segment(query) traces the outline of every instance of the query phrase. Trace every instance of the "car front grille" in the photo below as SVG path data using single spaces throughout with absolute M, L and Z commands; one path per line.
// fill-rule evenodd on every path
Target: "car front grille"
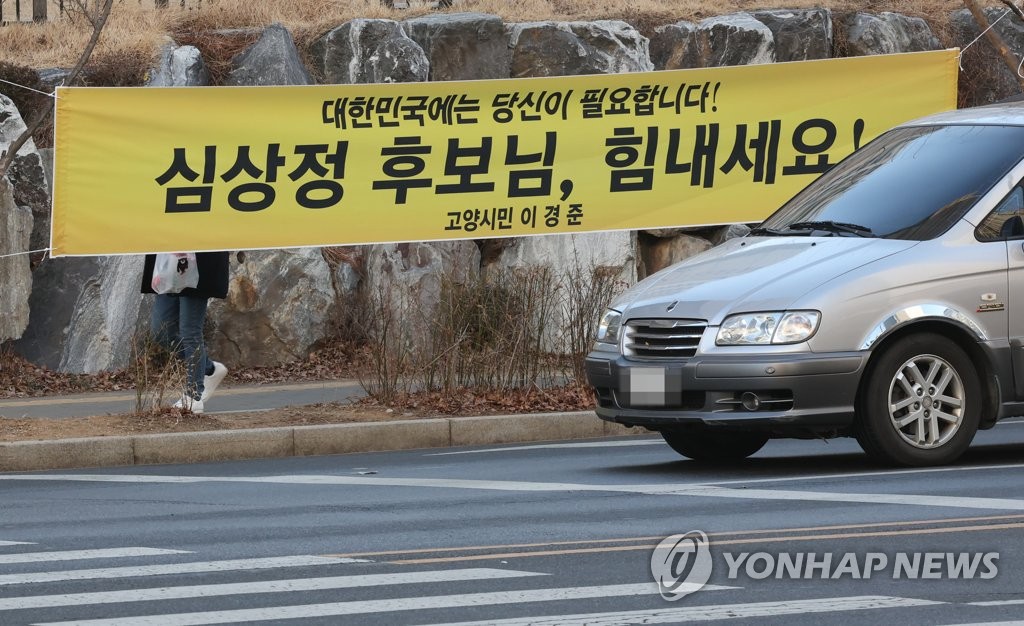
M 707 325 L 705 321 L 697 320 L 648 319 L 630 320 L 625 327 L 623 353 L 626 357 L 650 359 L 681 359 L 690 358 L 694 356 Z

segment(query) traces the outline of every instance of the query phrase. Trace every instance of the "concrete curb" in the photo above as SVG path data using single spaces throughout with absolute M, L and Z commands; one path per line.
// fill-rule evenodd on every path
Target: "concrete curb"
M 576 412 L 364 422 L 326 425 L 86 438 L 48 441 L 28 441 L 0 443 L 0 470 L 5 472 L 153 464 L 192 463 L 414 449 L 576 439 L 644 433 L 643 429 L 631 429 L 598 419 L 593 412 Z

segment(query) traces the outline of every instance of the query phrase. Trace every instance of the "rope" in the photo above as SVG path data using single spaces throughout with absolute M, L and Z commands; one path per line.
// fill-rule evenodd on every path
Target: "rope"
M 976 43 L 990 30 L 1000 21 L 1010 14 L 1012 10 L 1008 9 L 998 18 L 994 21 L 972 41 L 963 48 L 962 48 L 958 57 L 958 63 L 960 71 L 963 72 L 962 59 L 963 55 L 966 51 L 968 49 Z M 1020 72 L 1020 68 L 1018 68 L 1018 73 Z
M 32 254 L 41 252 L 46 253 L 50 252 L 53 248 L 43 248 L 45 249 L 33 250 L 29 251 L 19 252 L 4 254 L 0 255 L 0 259 L 8 258 L 17 256 L 24 255 Z
M 12 85 L 18 87 L 40 94 L 56 99 L 56 95 L 54 94 L 42 91 L 13 82 L 2 79 L 0 79 L 0 82 Z

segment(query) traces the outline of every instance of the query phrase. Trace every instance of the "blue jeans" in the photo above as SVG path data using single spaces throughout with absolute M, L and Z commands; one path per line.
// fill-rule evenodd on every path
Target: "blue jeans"
M 203 335 L 203 330 L 208 301 L 207 297 L 199 297 L 163 294 L 156 294 L 151 317 L 151 333 L 157 343 L 176 354 L 185 365 L 187 374 L 187 392 L 193 399 L 200 399 L 204 390 L 204 377 L 212 365 L 206 353 Z

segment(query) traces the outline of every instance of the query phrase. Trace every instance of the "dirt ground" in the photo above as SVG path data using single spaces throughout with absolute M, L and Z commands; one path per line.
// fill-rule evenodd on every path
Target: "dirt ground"
M 136 435 L 157 433 L 184 432 L 329 424 L 365 421 L 380 421 L 431 417 L 426 412 L 400 411 L 377 407 L 365 407 L 350 405 L 313 405 L 300 407 L 289 407 L 258 412 L 199 415 L 168 409 L 156 414 L 140 415 L 110 415 L 75 418 L 48 419 L 44 418 L 22 419 L 0 418 L 0 442 Z
M 197 415 L 172 408 L 140 415 L 126 414 L 68 418 L 0 418 L 0 442 L 136 435 L 144 434 L 333 424 L 355 422 L 421 419 L 427 418 L 593 410 L 593 400 L 588 388 L 576 386 L 474 394 L 466 391 L 455 397 L 432 394 L 416 394 L 395 400 L 391 406 L 384 406 L 365 400 L 363 404 L 348 404 L 336 403 L 289 407 L 261 411 Z

